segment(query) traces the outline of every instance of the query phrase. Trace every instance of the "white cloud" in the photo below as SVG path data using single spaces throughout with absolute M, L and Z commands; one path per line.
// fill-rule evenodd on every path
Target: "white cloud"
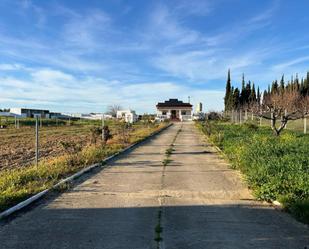
M 67 81 L 72 82 L 74 78 L 73 76 L 62 72 L 57 70 L 47 69 L 40 69 L 42 70 L 33 71 L 31 75 L 34 81 L 39 82 L 53 83 L 69 82 Z
M 22 65 L 18 64 L 0 64 L 0 71 L 14 71 L 18 70 L 22 68 Z
M 80 14 L 72 16 L 68 22 L 64 25 L 64 29 L 63 36 L 64 41 L 69 42 L 71 46 L 73 45 L 89 49 L 90 50 L 102 46 L 102 41 L 106 34 L 105 34 L 110 24 L 111 20 L 109 16 L 104 12 L 100 10 L 91 10 L 84 14 Z
M 216 91 L 210 91 L 202 89 L 197 89 L 172 82 L 160 82 L 128 83 L 116 81 L 109 81 L 102 78 L 89 77 L 77 78 L 69 74 L 59 71 L 48 69 L 38 69 L 30 72 L 28 80 L 20 79 L 13 77 L 6 77 L 0 78 L 0 89 L 1 93 L 0 104 L 8 107 L 17 106 L 39 107 L 41 108 L 46 107 L 56 111 L 77 111 L 81 112 L 100 111 L 104 110 L 108 105 L 115 104 L 119 104 L 126 108 L 131 108 L 136 110 L 140 113 L 147 112 L 154 112 L 156 103 L 171 98 L 179 98 L 186 101 L 189 94 L 195 102 L 207 100 L 210 109 L 220 110 L 222 107 L 220 102 L 224 92 Z
M 156 42 L 162 43 L 163 42 L 168 42 L 171 47 L 186 45 L 191 44 L 197 42 L 200 38 L 200 33 L 197 31 L 192 29 L 188 29 L 181 25 L 177 17 L 173 15 L 170 11 L 167 6 L 161 4 L 156 6 L 153 12 L 150 17 L 150 22 L 146 34 L 144 34 L 146 41 L 151 43 Z
M 297 59 L 290 60 L 286 62 L 278 64 L 273 66 L 273 69 L 277 71 L 283 71 L 287 69 L 292 66 L 308 61 L 309 61 L 309 56 L 302 56 L 304 57 L 295 58 Z

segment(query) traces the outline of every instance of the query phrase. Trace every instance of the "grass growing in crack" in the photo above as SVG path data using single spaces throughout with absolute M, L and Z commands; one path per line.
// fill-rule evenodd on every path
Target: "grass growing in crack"
M 171 147 L 167 149 L 165 153 L 167 155 L 165 156 L 170 156 L 174 150 L 172 147 Z M 172 146 L 174 145 L 170 145 Z
M 72 188 L 73 187 L 73 183 L 71 182 L 66 182 L 64 183 L 63 183 L 54 188 L 53 189 L 54 193 L 55 192 L 61 193 Z
M 153 239 L 157 242 L 159 242 L 163 240 L 162 236 L 161 238 L 161 234 L 163 230 L 163 229 L 161 225 L 162 210 L 162 206 L 158 212 L 158 222 L 155 228 L 155 239 Z
M 172 160 L 167 158 L 163 160 L 162 163 L 165 167 L 166 166 L 170 163 L 172 162 Z

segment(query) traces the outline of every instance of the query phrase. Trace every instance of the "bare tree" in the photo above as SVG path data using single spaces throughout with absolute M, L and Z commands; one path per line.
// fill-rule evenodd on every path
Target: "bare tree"
M 253 103 L 251 106 L 252 111 L 259 116 L 263 118 L 267 119 L 271 121 L 271 127 L 275 134 L 275 135 L 279 136 L 281 132 L 285 127 L 289 120 L 295 120 L 303 118 L 308 115 L 309 105 L 309 96 L 304 97 L 296 90 L 286 90 L 284 91 L 279 91 L 272 93 L 268 94 L 263 97 L 262 103 Z
M 123 108 L 119 105 L 111 105 L 107 107 L 107 111 L 106 113 L 113 116 L 114 117 L 116 117 L 117 113 L 117 111 L 121 110 Z

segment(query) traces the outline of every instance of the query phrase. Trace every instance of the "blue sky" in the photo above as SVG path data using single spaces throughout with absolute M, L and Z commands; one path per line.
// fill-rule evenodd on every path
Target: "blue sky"
M 269 0 L 250 1 L 244 0 L 226 0 L 184 1 L 180 0 L 158 1 L 124 1 L 120 0 L 104 1 L 52 0 L 48 1 L 22 0 L 0 0 L 0 108 L 11 107 L 25 107 L 48 108 L 54 111 L 73 112 L 100 112 L 105 110 L 108 105 L 118 104 L 125 108 L 131 108 L 141 112 L 154 112 L 156 102 L 171 98 L 179 98 L 185 101 L 190 94 L 192 103 L 202 102 L 208 110 L 222 110 L 227 70 L 231 68 L 233 84 L 239 85 L 242 72 L 249 79 L 264 88 L 272 81 L 285 73 L 287 79 L 293 74 L 304 75 L 309 68 L 309 1 Z

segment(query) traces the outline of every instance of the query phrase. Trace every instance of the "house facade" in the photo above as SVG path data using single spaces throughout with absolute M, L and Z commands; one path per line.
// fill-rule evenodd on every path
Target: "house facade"
M 160 102 L 156 105 L 157 111 L 157 118 L 161 120 L 170 119 L 170 120 L 181 121 L 187 121 L 192 120 L 192 105 L 189 103 L 185 103 L 177 99 L 168 99 L 170 100 L 164 102 Z

